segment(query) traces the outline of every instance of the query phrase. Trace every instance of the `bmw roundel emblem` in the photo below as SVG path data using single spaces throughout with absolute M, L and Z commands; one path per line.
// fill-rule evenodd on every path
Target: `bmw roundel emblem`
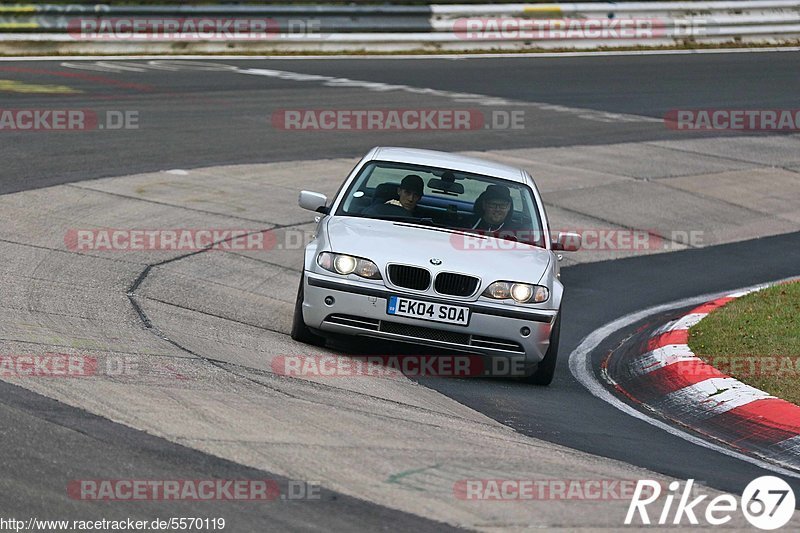
M 442 260 L 437 258 L 431 258 L 430 261 L 431 264 L 436 265 L 440 265 L 442 264 Z

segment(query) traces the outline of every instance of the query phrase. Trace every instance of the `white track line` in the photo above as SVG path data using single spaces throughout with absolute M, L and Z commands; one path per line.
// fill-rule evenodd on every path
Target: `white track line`
M 695 436 L 659 420 L 650 417 L 622 401 L 611 393 L 597 378 L 591 366 L 591 354 L 600 343 L 613 333 L 636 322 L 658 313 L 682 307 L 701 304 L 730 294 L 731 290 L 681 300 L 653 307 L 621 317 L 588 334 L 569 356 L 569 368 L 574 377 L 595 396 L 626 414 L 659 428 L 670 434 L 692 443 L 788 477 L 800 478 L 800 473 L 777 466 L 773 464 L 726 448 Z M 741 290 L 753 290 L 766 286 L 764 283 Z M 797 278 L 786 278 L 775 283 Z
M 527 106 L 550 111 L 567 114 L 586 120 L 602 122 L 620 122 L 629 123 L 633 122 L 656 123 L 661 123 L 662 119 L 652 117 L 629 114 L 600 111 L 587 108 L 576 108 L 539 102 L 508 99 L 494 96 L 475 93 L 466 93 L 430 88 L 353 79 L 262 68 L 239 68 L 230 72 L 281 79 L 299 82 L 312 82 L 319 83 L 327 87 L 355 87 L 370 91 L 385 93 L 392 91 L 400 91 L 413 94 L 420 94 L 445 98 L 458 103 L 471 103 L 487 106 Z

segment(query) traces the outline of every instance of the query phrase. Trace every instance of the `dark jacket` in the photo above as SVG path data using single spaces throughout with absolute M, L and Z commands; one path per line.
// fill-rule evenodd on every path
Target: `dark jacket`
M 389 203 L 392 202 L 397 202 L 397 200 L 389 201 L 390 202 L 374 204 L 366 208 L 363 212 L 363 214 L 373 216 L 385 216 L 408 217 L 419 217 L 416 207 L 414 211 L 407 210 L 397 203 Z

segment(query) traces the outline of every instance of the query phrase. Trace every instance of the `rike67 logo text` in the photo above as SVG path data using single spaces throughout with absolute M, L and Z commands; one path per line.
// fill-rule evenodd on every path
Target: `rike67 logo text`
M 773 530 L 783 527 L 791 520 L 795 509 L 795 495 L 790 485 L 780 478 L 772 476 L 762 476 L 750 482 L 743 491 L 740 502 L 732 494 L 722 494 L 706 502 L 708 495 L 694 495 L 694 479 L 689 479 L 681 490 L 681 483 L 675 480 L 668 485 L 668 491 L 663 500 L 663 508 L 660 501 L 656 503 L 662 496 L 661 484 L 652 480 L 639 480 L 625 518 L 624 524 L 664 525 L 669 524 L 678 525 L 688 523 L 694 525 L 699 525 L 702 518 L 706 524 L 717 526 L 730 522 L 739 509 L 749 523 L 756 528 L 763 530 Z

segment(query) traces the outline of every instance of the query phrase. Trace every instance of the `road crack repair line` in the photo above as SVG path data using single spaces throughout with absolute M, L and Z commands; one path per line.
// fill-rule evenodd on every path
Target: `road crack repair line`
M 145 328 L 153 334 L 191 356 L 225 372 L 288 398 L 313 404 L 325 404 L 289 392 L 253 377 L 252 375 L 280 379 L 280 377 L 260 369 L 223 361 L 202 355 L 184 346 L 170 338 L 154 324 L 136 299 L 141 298 L 153 299 L 138 295 L 137 291 L 154 268 L 182 260 L 208 251 L 222 243 L 233 239 L 230 237 L 214 243 L 206 248 L 148 265 L 126 291 L 129 301 Z M 429 414 L 441 415 L 441 413 L 425 408 L 363 393 L 351 391 L 353 394 L 399 406 L 404 408 Z M 330 385 L 304 380 L 304 384 L 321 390 L 339 389 Z M 308 221 L 299 223 L 276 226 L 272 229 L 281 229 L 308 224 Z M 371 412 L 352 407 L 342 407 L 342 409 L 358 413 L 375 414 Z M 387 415 L 382 415 L 386 419 L 409 421 L 405 418 Z M 231 318 L 219 317 L 225 320 L 246 325 L 250 325 Z M 437 428 L 441 426 L 433 423 L 421 423 L 427 426 Z M 288 335 L 287 333 L 269 330 L 281 334 Z M 260 326 L 252 326 L 261 329 L 266 329 Z M 462 420 L 467 420 L 461 417 L 455 417 Z

